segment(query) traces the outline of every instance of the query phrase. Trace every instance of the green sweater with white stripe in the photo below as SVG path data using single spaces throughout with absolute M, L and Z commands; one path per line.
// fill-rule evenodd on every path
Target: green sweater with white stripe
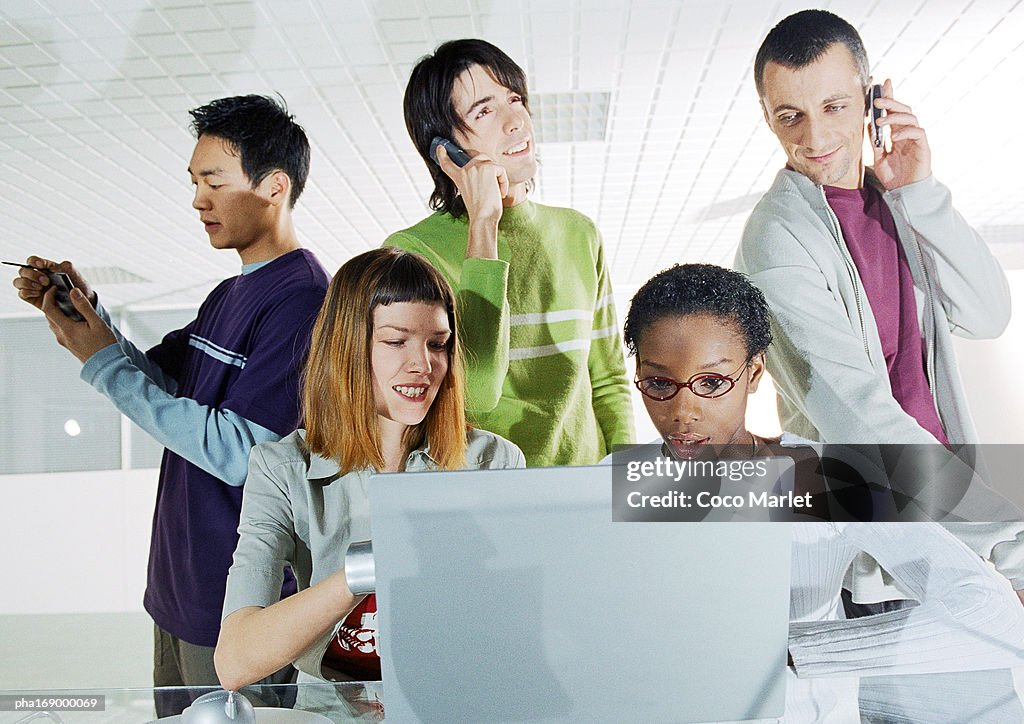
M 498 229 L 498 259 L 466 259 L 468 220 L 437 212 L 407 230 L 394 233 L 384 243 L 421 254 L 442 271 L 456 292 L 460 335 L 467 361 L 467 406 L 472 423 L 509 439 L 522 449 L 530 467 L 595 464 L 616 445 L 633 442 L 632 407 L 612 295 L 600 236 L 592 220 L 574 210 L 545 206 L 527 201 L 504 211 Z

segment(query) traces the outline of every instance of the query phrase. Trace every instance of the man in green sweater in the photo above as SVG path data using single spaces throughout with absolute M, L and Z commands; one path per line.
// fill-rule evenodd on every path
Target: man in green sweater
M 405 92 L 404 111 L 407 128 L 435 183 L 429 204 L 437 212 L 410 228 L 391 235 L 385 243 L 423 254 L 444 273 L 457 293 L 461 336 L 467 350 L 469 418 L 480 427 L 506 437 L 521 447 L 530 466 L 595 464 L 616 445 L 633 442 L 632 406 L 601 238 L 592 220 L 573 210 L 539 205 L 527 199 L 537 168 L 532 122 L 528 108 L 525 72 L 500 49 L 482 40 L 458 40 L 443 43 L 433 55 L 422 58 L 413 70 Z M 450 139 L 472 158 L 462 167 L 455 163 L 443 146 L 437 149 L 437 163 L 430 156 L 434 137 Z

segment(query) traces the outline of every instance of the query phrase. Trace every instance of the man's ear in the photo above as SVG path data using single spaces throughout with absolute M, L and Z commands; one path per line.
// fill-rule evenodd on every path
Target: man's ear
M 763 115 L 765 122 L 771 129 L 771 125 L 766 106 L 763 99 L 760 99 L 759 102 Z
M 760 380 L 763 376 L 766 368 L 765 363 L 765 353 L 762 352 L 752 357 L 748 370 L 749 377 L 748 390 L 748 394 L 752 394 L 757 390 Z
M 266 187 L 267 199 L 271 205 L 290 204 L 291 180 L 287 173 L 281 170 L 278 170 L 273 172 L 266 177 L 261 185 Z

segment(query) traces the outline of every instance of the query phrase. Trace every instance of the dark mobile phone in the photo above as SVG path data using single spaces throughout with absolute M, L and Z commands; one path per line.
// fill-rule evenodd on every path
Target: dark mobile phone
M 41 268 L 19 263 L 5 261 L 0 263 L 34 270 L 46 274 L 51 285 L 56 288 L 55 300 L 61 312 L 66 316 L 76 321 L 84 321 L 84 317 L 75 308 L 69 296 L 70 291 L 74 286 L 69 276 L 65 273 Z
M 469 155 L 450 140 L 440 137 L 434 137 L 431 143 L 429 153 L 431 159 L 437 162 L 436 150 L 439 145 L 444 147 L 450 159 L 459 167 L 464 167 L 470 160 Z
M 875 107 L 874 100 L 882 96 L 882 85 L 875 84 L 870 87 L 867 97 L 867 112 L 869 120 L 869 127 L 872 140 L 875 147 L 882 147 L 882 130 L 877 124 L 877 120 L 883 116 L 886 111 Z

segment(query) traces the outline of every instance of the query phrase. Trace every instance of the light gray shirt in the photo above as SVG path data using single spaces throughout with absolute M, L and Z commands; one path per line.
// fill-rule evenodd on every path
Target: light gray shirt
M 261 443 L 252 450 L 244 491 L 239 528 L 239 540 L 228 575 L 223 617 L 245 607 L 267 607 L 279 600 L 285 566 L 291 566 L 300 591 L 316 584 L 341 569 L 351 541 L 371 540 L 368 489 L 370 469 L 357 470 L 340 476 L 338 462 L 308 453 L 303 446 L 305 431 L 300 429 L 276 442 Z M 466 469 L 525 468 L 525 456 L 516 445 L 487 431 L 472 429 L 467 434 Z M 340 621 L 294 662 L 298 669 L 321 677 L 320 660 L 340 625 Z M 406 472 L 438 470 L 426 446 L 409 453 L 405 468 Z

